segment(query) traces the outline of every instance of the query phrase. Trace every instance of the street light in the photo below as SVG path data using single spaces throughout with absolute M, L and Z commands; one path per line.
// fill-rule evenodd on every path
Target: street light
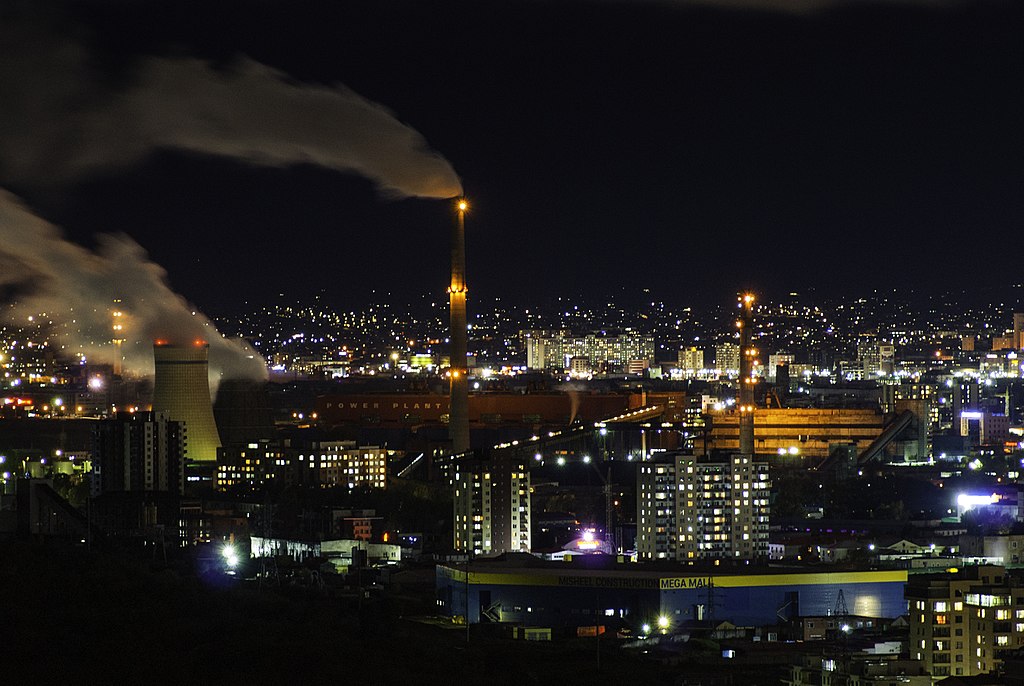
M 221 552 L 225 562 L 226 567 L 229 569 L 233 569 L 238 565 L 239 561 L 238 553 L 231 544 L 225 544 Z

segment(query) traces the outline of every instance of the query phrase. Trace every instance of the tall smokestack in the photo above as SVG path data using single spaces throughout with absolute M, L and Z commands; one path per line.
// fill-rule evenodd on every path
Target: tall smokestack
M 214 418 L 208 379 L 208 363 L 209 345 L 201 340 L 187 346 L 179 346 L 157 341 L 154 345 L 155 373 L 153 411 L 169 413 L 170 419 L 185 422 L 186 440 L 185 458 L 191 461 L 211 462 L 216 460 L 217 450 L 221 444 Z
M 451 282 L 449 287 L 451 340 L 450 355 L 450 392 L 449 435 L 452 441 L 452 453 L 462 453 L 470 450 L 470 438 L 468 418 L 467 319 L 466 301 L 467 293 L 465 274 L 465 214 L 469 206 L 464 198 L 460 198 L 456 203 L 457 219 L 453 226 L 451 246 Z
M 751 342 L 754 296 L 749 293 L 739 296 L 740 317 L 736 323 L 740 336 L 740 368 L 738 400 L 740 414 L 739 431 L 739 450 L 741 454 L 752 455 L 754 451 L 754 396 L 755 368 L 758 363 L 757 352 Z
M 120 377 L 123 373 L 123 358 L 122 345 L 125 341 L 124 334 L 123 314 L 119 309 L 115 309 L 112 313 L 112 317 L 113 321 L 112 325 L 113 337 L 112 342 L 115 348 L 115 357 L 113 365 L 113 374 Z M 115 306 L 119 306 L 121 302 L 119 298 L 114 301 Z

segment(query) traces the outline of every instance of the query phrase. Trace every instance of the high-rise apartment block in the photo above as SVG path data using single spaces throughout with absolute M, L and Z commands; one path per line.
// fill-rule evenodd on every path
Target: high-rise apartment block
M 152 540 L 174 541 L 180 538 L 181 513 L 180 500 L 185 488 L 185 463 L 186 425 L 160 412 L 125 412 L 97 422 L 93 429 L 93 466 L 91 487 L 92 503 L 92 522 L 112 536 L 143 537 Z
M 905 591 L 910 615 L 910 656 L 922 661 L 933 677 L 972 676 L 993 673 L 1001 666 L 1003 655 L 1024 647 L 1024 579 L 999 566 L 980 565 L 965 568 L 953 573 L 910 575 Z
M 488 463 L 467 458 L 457 467 L 454 483 L 454 549 L 476 555 L 507 552 L 529 552 L 531 547 L 531 518 L 530 475 L 525 463 L 518 460 L 496 460 Z
M 675 454 L 638 466 L 637 502 L 637 553 L 640 561 L 664 559 L 689 562 L 713 559 L 735 559 L 748 560 L 766 558 L 768 553 L 769 487 L 768 463 L 751 455 L 734 454 L 727 456 L 701 457 L 685 454 Z
M 729 342 L 725 342 L 715 346 L 715 368 L 722 374 L 738 374 L 740 367 L 740 347 L 737 343 Z
M 109 493 L 129 493 L 160 492 L 179 495 L 184 491 L 185 443 L 185 429 L 182 422 L 174 421 L 164 412 L 144 412 L 128 413 L 122 412 L 109 419 L 99 421 L 93 429 L 93 453 L 92 492 L 94 496 Z
M 862 373 L 862 378 L 872 378 L 882 375 L 892 375 L 895 364 L 895 346 L 889 342 L 880 341 L 873 334 L 862 334 L 857 344 L 857 361 Z
M 630 362 L 646 361 L 651 363 L 655 357 L 654 337 L 636 333 L 624 333 L 616 335 L 606 335 L 593 333 L 575 337 L 566 330 L 554 331 L 521 331 L 521 337 L 525 344 L 527 356 L 527 366 L 532 369 L 567 369 L 574 358 L 587 359 L 590 369 L 599 370 L 604 367 L 626 368 Z
M 704 351 L 694 346 L 689 347 L 679 351 L 678 356 L 678 365 L 686 378 L 691 378 L 697 375 L 704 367 Z

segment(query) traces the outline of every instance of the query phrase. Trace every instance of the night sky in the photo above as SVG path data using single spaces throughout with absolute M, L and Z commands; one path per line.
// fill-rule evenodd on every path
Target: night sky
M 860 293 L 875 288 L 914 288 L 919 292 L 1017 284 L 1024 198 L 1024 10 L 1015 2 L 623 2 L 246 2 L 75 2 L 40 13 L 27 1 L 5 9 L 7 26 L 78 43 L 102 84 L 95 101 L 128 86 L 144 58 L 199 58 L 229 71 L 243 57 L 285 73 L 296 86 L 343 86 L 388 109 L 455 168 L 473 205 L 467 223 L 470 297 L 497 297 L 527 305 L 551 296 L 602 296 L 642 288 L 673 302 L 727 301 L 740 286 L 770 295 L 813 288 L 824 294 Z M 56 180 L 44 174 L 0 176 L 0 184 L 86 247 L 100 231 L 129 234 L 166 268 L 173 288 L 210 314 L 226 314 L 282 294 L 299 300 L 321 291 L 337 305 L 358 306 L 389 290 L 397 301 L 432 293 L 444 299 L 451 203 L 429 198 L 398 198 L 356 173 L 292 164 L 263 165 L 158 146 L 138 159 Z M 29 62 L 21 75 L 42 89 L 52 75 Z

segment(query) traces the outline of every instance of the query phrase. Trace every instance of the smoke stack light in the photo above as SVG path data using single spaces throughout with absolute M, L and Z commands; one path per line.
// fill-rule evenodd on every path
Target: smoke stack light
M 460 212 L 466 212 L 468 209 L 468 202 L 464 199 L 460 199 L 458 202 L 457 207 Z

